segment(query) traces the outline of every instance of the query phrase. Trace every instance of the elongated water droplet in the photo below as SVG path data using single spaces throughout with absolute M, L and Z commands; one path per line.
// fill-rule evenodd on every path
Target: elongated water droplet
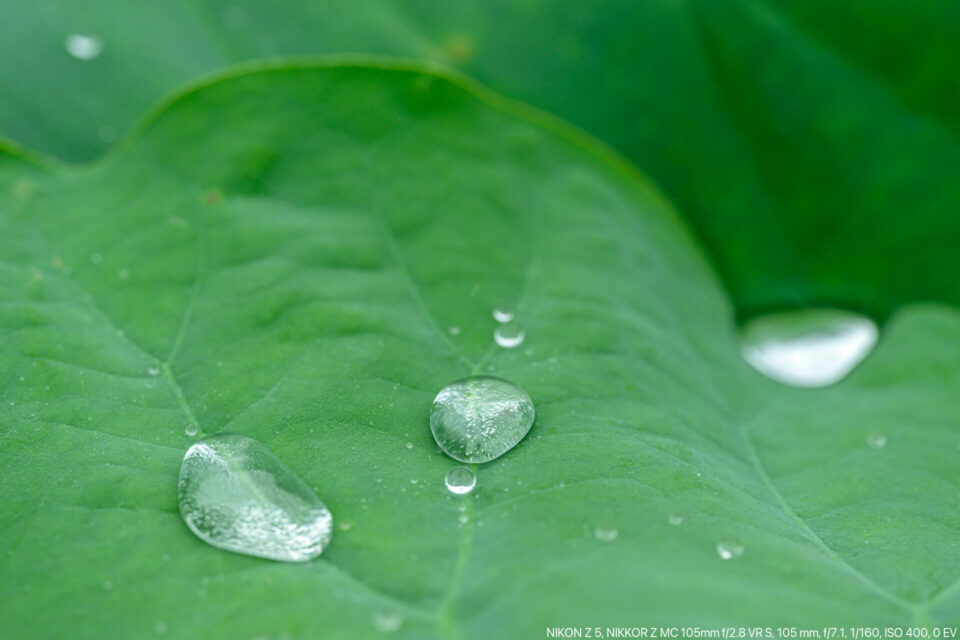
M 673 526 L 678 526 L 682 524 L 684 519 L 682 516 L 676 515 L 669 515 L 668 518 L 668 523 Z
M 737 558 L 743 554 L 745 548 L 740 543 L 730 540 L 725 540 L 717 543 L 716 550 L 719 556 L 724 560 L 728 560 Z
M 220 434 L 201 439 L 189 448 L 181 465 L 178 490 L 180 511 L 188 527 L 200 538 L 211 545 L 239 553 L 290 562 L 307 561 L 319 555 L 331 540 L 332 517 L 329 511 L 308 486 L 268 450 L 253 439 L 233 434 Z
M 515 446 L 529 431 L 534 421 L 535 413 L 533 402 L 523 389 L 507 381 L 493 377 L 482 376 L 463 379 L 450 384 L 438 393 L 431 408 L 430 424 L 433 435 L 441 449 L 451 457 L 462 462 L 475 463 L 487 462 L 504 454 Z
M 618 536 L 618 531 L 614 528 L 598 528 L 593 531 L 596 539 L 602 542 L 612 542 L 616 540 Z
M 886 446 L 888 440 L 886 435 L 880 434 L 871 434 L 867 439 L 867 444 L 871 447 L 876 449 L 880 449 Z
M 746 324 L 741 333 L 743 358 L 753 367 L 770 378 L 791 386 L 812 388 L 828 386 L 841 380 L 871 352 L 879 335 L 876 326 L 870 319 L 852 313 L 836 310 L 807 310 L 770 315 L 755 319 Z
M 462 466 L 458 466 L 450 470 L 445 477 L 445 485 L 450 492 L 459 495 L 470 493 L 476 487 L 476 476 L 470 468 Z
M 525 332 L 521 326 L 515 322 L 508 322 L 497 327 L 494 332 L 494 338 L 496 343 L 500 346 L 506 348 L 513 348 L 518 346 L 523 343 L 525 336 Z
M 91 60 L 99 56 L 103 49 L 103 42 L 99 37 L 91 35 L 77 34 L 69 34 L 64 42 L 64 46 L 69 55 L 80 60 Z
M 492 313 L 495 320 L 500 323 L 506 323 L 512 321 L 514 318 L 514 312 L 510 309 L 506 307 L 500 307 L 494 309 Z

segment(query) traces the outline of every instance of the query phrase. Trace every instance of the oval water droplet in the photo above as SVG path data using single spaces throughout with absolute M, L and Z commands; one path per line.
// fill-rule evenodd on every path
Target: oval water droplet
M 459 466 L 450 470 L 445 477 L 445 485 L 450 492 L 459 495 L 470 493 L 476 487 L 476 475 L 469 467 Z
M 506 348 L 513 348 L 518 346 L 523 343 L 525 336 L 525 331 L 517 322 L 508 322 L 497 327 L 494 332 L 494 340 L 500 346 Z
M 668 523 L 673 526 L 678 526 L 682 524 L 684 519 L 683 516 L 675 515 L 668 515 Z
M 757 370 L 770 378 L 791 386 L 812 388 L 828 386 L 841 380 L 870 353 L 877 341 L 878 333 L 876 325 L 868 318 L 845 311 L 824 309 L 799 311 L 775 314 L 754 319 L 746 324 L 741 333 L 741 349 L 744 359 Z
M 459 326 L 451 326 L 447 329 L 451 335 L 456 336 L 460 334 L 461 330 Z
M 188 437 L 192 437 L 196 436 L 198 432 L 198 428 L 196 424 L 190 423 L 185 428 L 185 433 Z
M 82 60 L 91 60 L 96 58 L 102 53 L 103 47 L 103 41 L 98 37 L 93 35 L 77 34 L 69 34 L 64 42 L 64 47 L 68 54 L 77 59 Z
M 614 528 L 598 528 L 593 531 L 596 539 L 602 542 L 612 542 L 616 540 L 618 536 L 618 531 Z
M 867 444 L 871 447 L 876 449 L 880 449 L 886 446 L 888 439 L 886 435 L 880 434 L 871 434 L 867 439 Z
M 495 320 L 500 323 L 507 323 L 513 320 L 515 316 L 513 310 L 507 307 L 498 307 L 493 310 L 492 314 Z
M 310 488 L 266 448 L 250 438 L 233 434 L 219 434 L 199 440 L 189 448 L 181 465 L 178 487 L 179 507 L 186 524 L 200 538 L 211 545 L 243 554 L 290 562 L 303 562 L 318 556 L 330 542 L 333 516 Z
M 728 560 L 737 558 L 743 554 L 745 548 L 740 543 L 730 540 L 725 540 L 717 543 L 716 550 L 719 556 L 724 560 Z
M 147 372 L 150 376 L 155 376 L 159 375 L 160 371 L 160 370 L 159 366 L 153 365 L 149 366 Z
M 431 431 L 440 448 L 451 457 L 462 462 L 473 463 L 484 463 L 499 457 L 514 447 L 529 431 L 534 421 L 535 413 L 533 402 L 523 389 L 502 379 L 484 376 L 463 379 L 450 384 L 438 393 L 431 408 L 430 419 Z

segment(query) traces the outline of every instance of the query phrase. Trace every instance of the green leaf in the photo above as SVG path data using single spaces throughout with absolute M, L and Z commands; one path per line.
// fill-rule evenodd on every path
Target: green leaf
M 279 9 L 269 0 L 193 0 L 147 4 L 93 0 L 81 3 L 7 2 L 0 26 L 0 92 L 0 131 L 38 150 L 72 160 L 95 158 L 119 134 L 174 85 L 237 61 L 259 57 L 351 51 L 417 57 L 455 65 L 499 91 L 563 116 L 623 151 L 678 204 L 708 248 L 741 316 L 786 306 L 825 305 L 863 311 L 882 321 L 906 302 L 935 300 L 960 305 L 960 279 L 956 278 L 960 228 L 955 221 L 960 192 L 960 100 L 960 26 L 956 3 L 946 0 L 877 3 L 871 0 L 729 0 L 566 2 L 524 0 L 294 1 Z M 106 44 L 102 56 L 87 62 L 71 59 L 62 48 L 69 33 L 97 33 Z
M 0 379 L 2 383 L 0 635 L 15 638 L 194 637 L 368 638 L 385 617 L 403 616 L 397 638 L 529 638 L 552 626 L 729 625 L 942 625 L 960 618 L 960 511 L 957 507 L 960 313 L 933 305 L 906 308 L 889 321 L 878 349 L 846 381 L 826 390 L 784 388 L 755 373 L 739 357 L 730 303 L 697 247 L 668 204 L 622 161 L 565 125 L 454 78 L 401 65 L 276 63 L 226 75 L 175 97 L 121 148 L 95 164 L 79 168 L 0 151 Z M 176 510 L 176 475 L 194 423 L 205 433 L 229 430 L 258 439 L 305 480 L 331 509 L 337 528 L 329 549 L 317 561 L 296 566 L 232 554 L 206 545 L 189 532 Z M 427 427 L 430 401 L 442 386 L 469 373 L 491 373 L 522 385 L 538 407 L 534 429 L 513 451 L 478 469 L 478 488 L 466 497 L 449 495 L 442 481 L 455 462 L 439 453 Z M 512 303 L 528 337 L 515 350 L 494 347 L 492 307 Z M 728 538 L 744 546 L 742 557 L 724 561 L 714 547 Z M 889 439 L 882 450 L 866 445 L 877 432 Z

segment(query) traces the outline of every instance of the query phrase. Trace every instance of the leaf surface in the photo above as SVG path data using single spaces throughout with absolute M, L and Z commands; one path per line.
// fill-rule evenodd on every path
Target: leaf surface
M 97 163 L 79 168 L 0 151 L 0 402 L 0 476 L 7 495 L 0 503 L 1 636 L 38 638 L 171 637 L 368 638 L 391 616 L 403 617 L 396 638 L 539 638 L 551 626 L 728 625 L 938 625 L 960 619 L 960 512 L 956 505 L 960 314 L 934 304 L 905 308 L 889 322 L 877 351 L 840 385 L 824 390 L 786 389 L 758 375 L 739 358 L 730 302 L 691 236 L 662 196 L 615 155 L 563 124 L 447 75 L 385 63 L 293 64 L 279 62 L 228 74 L 175 97 L 126 143 Z M 317 491 L 338 526 L 330 548 L 314 563 L 290 565 L 235 555 L 205 545 L 188 531 L 176 510 L 176 476 L 191 424 L 208 434 L 228 430 L 258 439 Z M 470 373 L 494 374 L 517 383 L 531 395 L 539 411 L 532 432 L 511 453 L 478 469 L 478 489 L 461 498 L 444 490 L 443 477 L 454 463 L 439 452 L 428 429 L 429 402 L 441 387 Z M 514 350 L 494 346 L 492 308 L 505 302 L 515 307 L 528 337 Z M 745 546 L 742 557 L 724 562 L 715 547 L 728 538 Z M 866 444 L 878 432 L 889 439 L 881 450 Z

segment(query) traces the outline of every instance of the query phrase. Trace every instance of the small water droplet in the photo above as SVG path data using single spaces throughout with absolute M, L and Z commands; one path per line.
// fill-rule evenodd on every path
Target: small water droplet
M 178 491 L 180 512 L 191 531 L 211 545 L 239 553 L 289 562 L 303 562 L 318 556 L 330 542 L 333 516 L 310 488 L 266 448 L 254 440 L 236 434 L 219 434 L 202 439 L 191 446 L 184 457 L 179 474 Z
M 506 348 L 513 348 L 518 346 L 523 343 L 525 336 L 525 332 L 521 326 L 514 321 L 498 326 L 494 332 L 494 338 L 496 343 L 500 346 Z
M 166 622 L 159 621 L 154 624 L 154 631 L 159 634 L 165 633 L 168 628 Z
M 113 582 L 108 580 L 104 582 L 103 583 L 103 588 L 108 591 L 113 589 Z
M 80 60 L 91 60 L 96 58 L 102 53 L 103 47 L 103 41 L 98 37 L 93 35 L 75 34 L 69 34 L 64 42 L 64 46 L 69 55 Z
M 870 434 L 867 439 L 867 444 L 871 447 L 876 449 L 880 449 L 886 446 L 888 439 L 886 435 L 880 434 Z
M 673 526 L 678 526 L 682 524 L 684 519 L 683 516 L 675 515 L 668 515 L 668 523 Z
M 406 444 L 406 448 L 411 449 L 413 448 L 413 443 L 409 442 L 407 443 Z
M 155 365 L 152 365 L 148 368 L 147 373 L 151 376 L 155 376 L 159 375 L 160 371 L 159 367 Z
M 614 542 L 618 537 L 618 531 L 614 528 L 603 528 L 597 527 L 594 531 L 595 538 L 602 542 Z
M 190 423 L 185 428 L 185 434 L 189 437 L 193 437 L 197 435 L 198 431 L 197 425 Z
M 403 617 L 399 613 L 393 612 L 381 612 L 373 615 L 373 625 L 380 633 L 391 633 L 397 631 L 403 623 Z
M 491 312 L 495 320 L 500 323 L 507 323 L 513 320 L 515 316 L 515 314 L 513 310 L 506 307 L 499 307 L 501 308 L 496 308 Z
M 91 254 L 90 259 L 91 263 L 96 264 L 100 264 L 102 261 L 102 255 L 99 253 L 95 253 Z
M 719 556 L 724 560 L 728 560 L 737 558 L 743 554 L 745 548 L 740 543 L 730 540 L 725 540 L 717 543 L 716 550 Z
M 446 488 L 453 494 L 461 495 L 469 493 L 476 487 L 476 475 L 470 468 L 463 466 L 457 466 L 452 469 L 446 474 L 445 481 Z
M 469 518 L 468 514 L 464 513 L 461 513 L 458 517 L 458 522 L 461 524 L 465 524 L 469 522 Z
M 130 274 L 129 270 L 124 268 L 125 269 L 120 269 L 118 272 L 118 278 L 122 280 L 124 280 L 129 279 L 130 275 Z
M 451 335 L 456 336 L 460 334 L 461 330 L 459 326 L 450 326 L 448 330 Z
M 343 531 L 349 531 L 352 527 L 353 526 L 352 522 L 348 521 L 344 521 L 339 524 L 339 529 Z
M 754 319 L 745 325 L 741 333 L 742 355 L 749 364 L 768 377 L 791 386 L 812 388 L 828 386 L 841 380 L 871 352 L 877 340 L 878 332 L 876 325 L 869 319 L 859 315 L 839 310 L 807 310 L 768 315 Z
M 430 416 L 431 431 L 440 448 L 449 456 L 462 462 L 473 463 L 484 463 L 503 455 L 523 439 L 532 427 L 535 415 L 533 402 L 523 389 L 502 379 L 485 376 L 479 376 L 459 380 L 452 383 L 439 392 L 432 404 Z

